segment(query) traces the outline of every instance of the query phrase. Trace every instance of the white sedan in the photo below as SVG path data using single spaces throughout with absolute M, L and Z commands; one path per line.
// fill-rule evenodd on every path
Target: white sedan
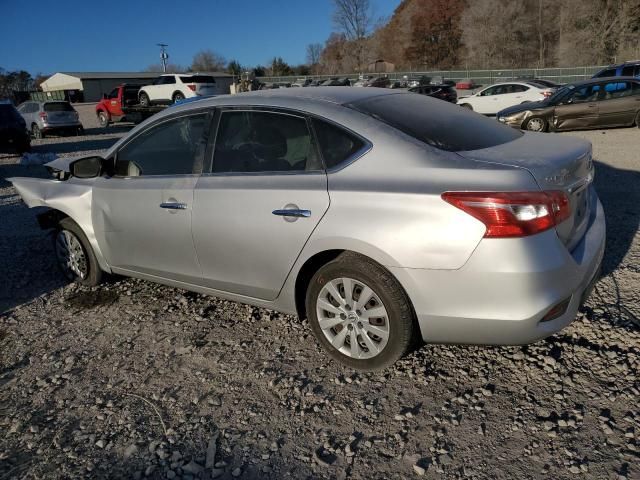
M 534 102 L 543 100 L 551 95 L 555 89 L 537 83 L 533 82 L 507 82 L 495 84 L 481 90 L 470 96 L 460 97 L 457 102 L 460 105 L 485 115 L 494 115 L 501 110 L 516 105 L 528 102 Z

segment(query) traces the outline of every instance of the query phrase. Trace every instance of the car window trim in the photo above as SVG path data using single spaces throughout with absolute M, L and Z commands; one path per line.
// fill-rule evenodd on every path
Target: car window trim
M 143 129 L 138 132 L 131 138 L 117 148 L 113 155 L 112 169 L 115 172 L 116 165 L 119 152 L 133 141 L 153 128 L 173 120 L 185 117 L 205 114 L 208 116 L 209 128 L 203 128 L 203 138 L 207 143 L 205 147 L 204 157 L 202 163 L 200 172 L 185 174 L 171 174 L 153 175 L 131 176 L 122 176 L 110 175 L 109 178 L 116 179 L 132 179 L 155 178 L 184 178 L 194 176 L 199 176 L 203 174 L 205 165 L 207 162 L 207 154 L 209 143 L 208 133 L 210 129 L 213 118 L 213 108 L 209 107 L 205 107 L 169 115 L 158 120 L 148 125 Z
M 270 176 L 293 175 L 316 175 L 320 174 L 325 175 L 327 171 L 316 137 L 309 119 L 309 113 L 293 109 L 255 105 L 223 105 L 216 107 L 217 113 L 214 120 L 215 128 L 214 136 L 212 138 L 210 155 L 204 163 L 208 165 L 208 171 L 203 171 L 202 176 L 212 177 L 213 176 Z M 272 171 L 250 172 L 213 172 L 213 164 L 215 151 L 215 147 L 218 137 L 220 123 L 223 113 L 228 112 L 262 112 L 292 116 L 304 120 L 311 138 L 312 146 L 321 162 L 323 168 L 320 170 Z

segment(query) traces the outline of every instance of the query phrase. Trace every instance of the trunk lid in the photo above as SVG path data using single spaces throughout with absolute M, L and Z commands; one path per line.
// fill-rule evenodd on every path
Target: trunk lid
M 67 102 L 50 102 L 44 104 L 44 111 L 47 115 L 47 122 L 51 124 L 57 123 L 62 124 L 67 124 L 76 122 L 78 119 L 78 114 Z
M 463 157 L 476 161 L 520 167 L 530 172 L 542 190 L 561 190 L 568 196 L 571 207 L 571 216 L 556 227 L 557 234 L 570 251 L 581 240 L 587 228 L 590 215 L 595 206 L 591 195 L 593 175 L 592 148 L 589 142 L 579 139 L 544 133 L 533 133 L 527 132 L 518 139 L 507 143 L 484 149 L 458 152 Z

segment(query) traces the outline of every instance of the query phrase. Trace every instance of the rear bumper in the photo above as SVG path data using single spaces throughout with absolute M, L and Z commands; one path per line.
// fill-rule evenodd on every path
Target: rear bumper
M 41 131 L 45 132 L 49 132 L 59 130 L 68 130 L 82 127 L 82 124 L 79 122 L 66 122 L 64 123 L 46 123 L 42 125 Z
M 465 265 L 457 270 L 437 270 L 390 268 L 404 287 L 413 303 L 424 341 L 431 343 L 502 344 L 512 345 L 531 343 L 555 333 L 571 323 L 596 280 L 604 253 L 605 241 L 605 216 L 601 205 L 594 192 L 596 207 L 592 213 L 589 227 L 583 238 L 570 253 L 558 238 L 554 229 L 537 235 L 520 239 L 483 239 Z M 568 306 L 564 314 L 550 321 L 541 321 L 551 308 L 568 299 Z

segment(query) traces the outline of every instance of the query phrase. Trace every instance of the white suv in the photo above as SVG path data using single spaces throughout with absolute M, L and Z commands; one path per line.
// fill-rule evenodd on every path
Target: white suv
M 215 78 L 209 75 L 193 74 L 167 74 L 159 76 L 151 85 L 143 86 L 139 92 L 139 101 L 142 106 L 148 106 L 154 103 L 173 103 L 188 98 L 199 96 L 216 95 L 218 91 Z

